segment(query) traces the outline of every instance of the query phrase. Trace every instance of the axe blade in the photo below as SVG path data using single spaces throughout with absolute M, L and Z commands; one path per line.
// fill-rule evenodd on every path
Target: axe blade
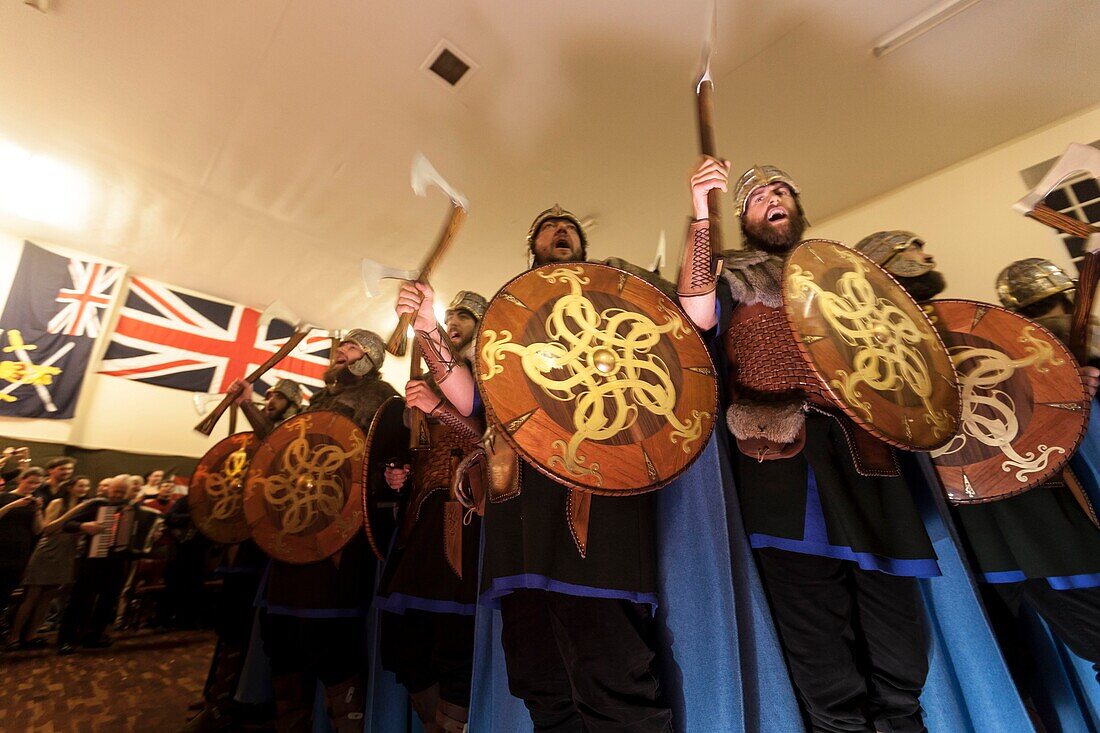
M 415 194 L 422 197 L 426 196 L 428 187 L 433 186 L 438 188 L 449 197 L 454 205 L 468 212 L 468 201 L 465 196 L 447 183 L 428 160 L 421 152 L 417 152 L 413 157 L 411 172 L 411 185 Z
M 309 324 L 301 318 L 281 300 L 276 300 L 266 307 L 260 314 L 259 321 L 259 326 L 267 326 L 274 320 L 283 321 L 293 326 L 296 330 L 302 330 L 309 327 Z
M 384 265 L 368 258 L 363 258 L 361 262 L 361 274 L 364 288 L 369 299 L 381 295 L 382 287 L 382 281 L 388 279 L 414 280 L 418 278 L 418 273 L 412 270 L 403 270 Z
M 717 0 L 712 0 L 712 4 L 711 12 L 708 24 L 708 29 L 702 52 L 696 86 L 697 91 L 704 82 L 712 80 L 711 75 L 711 63 L 717 44 Z
M 662 229 L 660 235 L 654 259 L 652 263 L 648 269 L 652 272 L 659 273 L 665 264 L 666 258 L 666 237 L 665 230 Z

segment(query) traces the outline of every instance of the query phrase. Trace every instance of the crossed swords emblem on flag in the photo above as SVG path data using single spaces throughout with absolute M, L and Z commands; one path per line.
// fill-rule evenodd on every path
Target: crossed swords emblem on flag
M 10 394 L 23 385 L 31 385 L 48 412 L 56 412 L 57 409 L 46 386 L 52 383 L 53 377 L 60 374 L 62 370 L 53 365 L 63 357 L 75 346 L 68 342 L 40 363 L 32 362 L 29 352 L 38 348 L 33 344 L 25 344 L 20 330 L 10 329 L 6 333 L 8 345 L 2 348 L 3 353 L 14 353 L 18 360 L 0 362 L 0 379 L 9 383 L 0 390 L 0 402 L 15 402 L 16 398 Z

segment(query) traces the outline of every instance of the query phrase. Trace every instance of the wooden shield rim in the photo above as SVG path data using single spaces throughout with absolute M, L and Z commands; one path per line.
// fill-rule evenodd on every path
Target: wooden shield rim
M 385 561 L 385 555 L 377 542 L 370 519 L 371 510 L 375 508 L 370 489 L 371 450 L 376 433 L 382 426 L 382 416 L 393 402 L 400 402 L 404 411 L 405 399 L 399 395 L 392 395 L 383 401 L 374 414 L 366 436 L 365 458 L 362 469 L 362 522 L 369 546 L 378 560 Z
M 955 434 L 949 435 L 937 444 L 914 446 L 886 433 L 868 421 L 836 394 L 835 390 L 820 372 L 807 344 L 799 337 L 799 332 L 786 297 L 786 275 L 790 256 L 784 264 L 781 288 L 784 315 L 793 334 L 796 346 L 831 402 L 859 427 L 889 445 L 908 452 L 919 452 L 935 450 L 947 444 Z M 955 387 L 955 397 L 953 415 L 957 427 L 961 422 L 962 401 L 959 380 L 944 343 L 938 332 L 919 306 L 893 276 L 862 253 L 836 240 L 817 238 L 801 240 L 795 249 L 805 245 L 822 243 L 836 246 L 860 258 L 871 267 L 883 274 L 914 306 L 928 325 L 939 347 L 947 356 L 947 361 L 951 368 L 950 376 Z
M 997 494 L 995 497 L 965 498 L 957 498 L 944 483 L 939 464 L 930 456 L 938 479 L 949 502 L 954 505 L 965 505 L 986 504 L 1017 496 L 1037 487 L 1065 468 L 1079 447 L 1088 428 L 1092 401 L 1088 394 L 1083 378 L 1080 378 L 1081 398 L 1078 402 L 1082 405 L 1079 430 L 1073 441 L 1073 449 L 1053 459 L 1043 471 L 1035 474 L 1023 487 Z M 1027 322 L 1039 330 L 1063 356 L 1068 357 L 1069 362 L 1077 366 L 1080 379 L 1079 365 L 1076 359 L 1065 344 L 1047 328 L 1025 316 L 998 305 L 967 299 L 934 299 L 927 304 L 934 309 L 941 305 L 953 305 L 999 311 Z
M 257 537 L 252 528 L 260 522 L 254 522 L 249 519 L 250 535 L 260 548 L 275 560 L 294 565 L 304 565 L 325 560 L 343 549 L 354 539 L 354 531 L 337 547 L 330 553 L 322 557 L 290 558 L 276 553 Z M 312 416 L 333 416 L 347 423 L 354 429 L 362 433 L 362 429 L 351 419 L 334 410 L 310 410 L 296 414 L 275 427 L 264 439 L 257 448 L 254 458 L 263 450 L 273 435 L 278 431 L 285 429 L 289 430 L 298 420 Z M 354 514 L 362 511 L 361 497 L 357 502 L 354 493 L 357 489 L 360 493 L 364 490 L 362 483 L 364 474 L 362 468 L 357 472 L 353 466 L 351 473 L 353 482 L 351 490 L 352 494 L 345 503 L 345 507 L 351 504 L 354 508 L 351 520 L 355 519 Z M 246 483 L 246 499 L 250 492 L 252 482 L 251 475 Z M 365 465 L 367 449 L 365 448 L 362 461 Z M 355 524 L 362 525 L 361 518 Z M 246 517 L 248 504 L 246 501 Z
M 531 268 L 515 276 L 502 286 L 491 298 L 477 332 L 473 369 L 478 389 L 488 418 L 499 427 L 499 433 L 526 463 L 555 482 L 565 487 L 600 496 L 625 497 L 648 493 L 658 490 L 675 480 L 692 466 L 705 451 L 719 418 L 719 400 L 717 371 L 710 353 L 690 318 L 675 301 L 649 282 L 625 270 L 601 263 L 583 261 L 553 263 Z M 696 338 L 712 369 L 711 382 L 714 407 L 709 427 L 700 435 L 698 447 L 690 458 L 675 472 L 657 481 L 638 488 L 622 489 L 604 489 L 583 484 L 556 473 L 545 467 L 537 460 L 529 456 L 527 449 L 507 430 L 487 398 L 478 364 L 483 344 L 484 324 L 491 309 L 501 293 L 505 292 L 516 282 L 538 271 L 571 266 L 609 270 L 621 274 L 640 284 L 671 305 L 681 317 L 691 334 L 685 338 Z
M 239 522 L 240 528 L 236 533 L 217 533 L 208 531 L 207 522 L 194 518 L 196 507 L 202 507 L 204 513 L 206 508 L 205 502 L 194 503 L 194 496 L 190 501 L 190 506 L 195 524 L 202 534 L 212 541 L 218 544 L 237 544 L 249 538 L 251 533 L 246 517 Z M 196 475 L 208 457 L 221 449 L 224 444 L 244 438 L 246 442 L 245 449 L 249 454 L 249 463 L 262 443 L 253 431 L 241 431 L 221 439 L 205 453 L 196 466 Z M 244 509 L 244 492 L 247 481 L 247 469 L 242 487 L 241 506 L 242 518 Z M 208 496 L 205 488 L 201 489 L 203 497 Z M 194 492 L 194 484 L 190 492 Z

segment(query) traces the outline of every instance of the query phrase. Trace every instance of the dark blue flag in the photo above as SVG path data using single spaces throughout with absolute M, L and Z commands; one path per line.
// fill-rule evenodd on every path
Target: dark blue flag
M 0 416 L 64 419 L 72 417 L 92 351 L 118 289 L 124 268 L 59 255 L 27 241 L 0 320 Z

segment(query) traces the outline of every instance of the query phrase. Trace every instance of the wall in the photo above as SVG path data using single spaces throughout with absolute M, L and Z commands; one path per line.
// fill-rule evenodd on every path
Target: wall
M 1070 142 L 1090 143 L 1100 137 L 1100 107 L 1096 107 L 966 160 L 819 223 L 809 230 L 809 236 L 836 239 L 851 245 L 873 232 L 886 229 L 908 229 L 922 236 L 948 282 L 946 297 L 963 297 L 995 302 L 994 278 L 1003 267 L 1015 260 L 1027 257 L 1045 257 L 1075 273 L 1066 250 L 1052 230 L 1015 212 L 1010 206 L 1028 192 L 1019 172 L 1040 162 L 1060 156 Z M 803 191 L 803 201 L 813 222 L 813 191 Z
M 102 338 L 93 355 L 92 368 L 87 376 L 73 420 L 55 420 L 0 417 L 0 438 L 69 445 L 89 449 L 109 449 L 131 453 L 200 457 L 228 432 L 228 416 L 224 418 L 210 439 L 192 429 L 201 418 L 194 408 L 192 393 L 144 384 L 126 379 L 98 375 L 94 372 L 107 341 Z M 21 251 L 22 238 L 0 232 L 0 311 L 6 301 Z M 408 372 L 407 360 L 390 357 L 383 370 L 384 376 L 402 391 Z M 65 254 L 73 251 L 36 238 L 36 243 Z M 112 313 L 109 321 L 112 325 L 118 313 Z M 243 420 L 237 429 L 248 429 Z

